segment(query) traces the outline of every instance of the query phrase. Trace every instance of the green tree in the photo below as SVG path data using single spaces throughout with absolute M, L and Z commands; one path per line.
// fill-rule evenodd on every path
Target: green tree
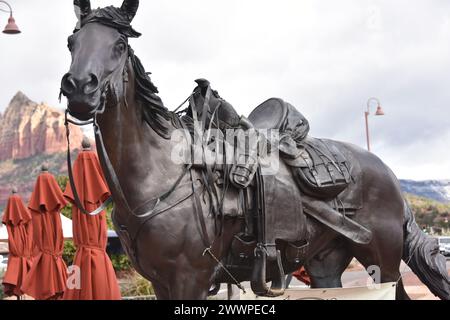
M 132 266 L 130 261 L 126 255 L 122 254 L 111 254 L 110 257 L 113 267 L 116 272 L 123 271 L 128 271 L 132 269 Z
M 57 177 L 56 175 L 56 180 L 61 190 L 64 192 L 66 188 L 67 184 L 69 181 L 69 177 L 64 175 L 58 175 Z
M 69 181 L 69 180 L 68 176 L 63 175 L 59 175 L 55 177 L 58 184 L 63 193 L 64 192 Z M 72 205 L 73 204 L 69 203 L 61 210 L 61 214 L 66 217 L 70 219 L 72 219 Z
M 73 241 L 72 241 L 69 240 L 64 242 L 64 248 L 62 257 L 66 264 L 68 266 L 72 265 L 75 256 L 76 250 L 76 248 Z

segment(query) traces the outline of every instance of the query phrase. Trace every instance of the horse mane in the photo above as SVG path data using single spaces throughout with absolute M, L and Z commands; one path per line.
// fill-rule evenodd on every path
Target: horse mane
M 137 99 L 143 103 L 142 114 L 144 120 L 149 124 L 151 128 L 161 136 L 168 139 L 168 125 L 167 121 L 171 118 L 171 113 L 164 105 L 160 97 L 157 95 L 158 91 L 157 87 L 153 84 L 149 76 L 149 73 L 146 72 L 139 58 L 134 53 L 133 49 L 129 46 L 129 56 L 135 75 L 135 87 Z
M 128 53 L 135 76 L 135 83 L 136 97 L 142 104 L 142 114 L 143 118 L 154 131 L 164 138 L 168 139 L 168 125 L 167 121 L 171 118 L 171 113 L 164 105 L 160 97 L 157 95 L 158 91 L 157 87 L 153 84 L 149 76 L 138 57 L 134 53 L 131 47 L 128 45 Z M 128 38 L 131 37 L 139 37 L 141 34 L 133 29 L 128 18 L 126 13 L 121 8 L 117 8 L 112 6 L 104 7 L 92 11 L 88 16 L 83 19 L 82 25 L 95 22 L 108 26 L 115 29 Z

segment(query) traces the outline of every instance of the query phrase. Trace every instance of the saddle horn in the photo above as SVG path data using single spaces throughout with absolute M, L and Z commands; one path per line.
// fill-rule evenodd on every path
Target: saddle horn
M 79 20 L 80 18 L 80 24 L 83 19 L 91 13 L 91 7 L 90 0 L 74 0 L 74 6 L 78 7 L 80 11 L 80 15 Z
M 139 0 L 124 0 L 123 4 L 122 4 L 121 8 L 127 15 L 130 22 L 132 21 L 137 12 L 139 5 Z

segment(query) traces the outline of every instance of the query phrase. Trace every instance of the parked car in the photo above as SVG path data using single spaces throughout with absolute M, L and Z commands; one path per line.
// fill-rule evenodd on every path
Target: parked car
M 0 256 L 0 272 L 5 271 L 7 267 L 8 262 L 8 258 L 1 255 Z
M 438 240 L 440 253 L 444 255 L 445 256 L 450 256 L 450 236 L 440 236 L 442 237 L 438 237 Z

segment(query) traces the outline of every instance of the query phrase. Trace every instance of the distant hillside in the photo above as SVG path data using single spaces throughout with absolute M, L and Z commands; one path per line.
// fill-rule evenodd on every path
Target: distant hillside
M 450 203 L 450 180 L 432 180 L 422 181 L 404 180 L 400 180 L 401 187 L 404 192 L 415 195 L 435 200 L 444 203 Z
M 411 208 L 414 213 L 416 220 L 419 226 L 428 228 L 431 227 L 436 227 L 449 230 L 450 226 L 449 219 L 450 221 L 450 204 L 446 204 L 427 198 L 405 193 L 405 196 Z
M 36 180 L 41 170 L 42 163 L 47 163 L 49 167 L 49 172 L 55 176 L 62 175 L 67 175 L 66 154 L 60 152 L 53 154 L 42 154 L 24 159 L 16 160 L 9 160 L 0 162 L 0 214 L 3 207 L 4 207 L 13 187 L 18 188 L 19 194 L 23 197 L 24 201 L 28 201 L 34 186 Z M 75 158 L 75 153 L 79 150 L 74 150 L 73 155 Z

